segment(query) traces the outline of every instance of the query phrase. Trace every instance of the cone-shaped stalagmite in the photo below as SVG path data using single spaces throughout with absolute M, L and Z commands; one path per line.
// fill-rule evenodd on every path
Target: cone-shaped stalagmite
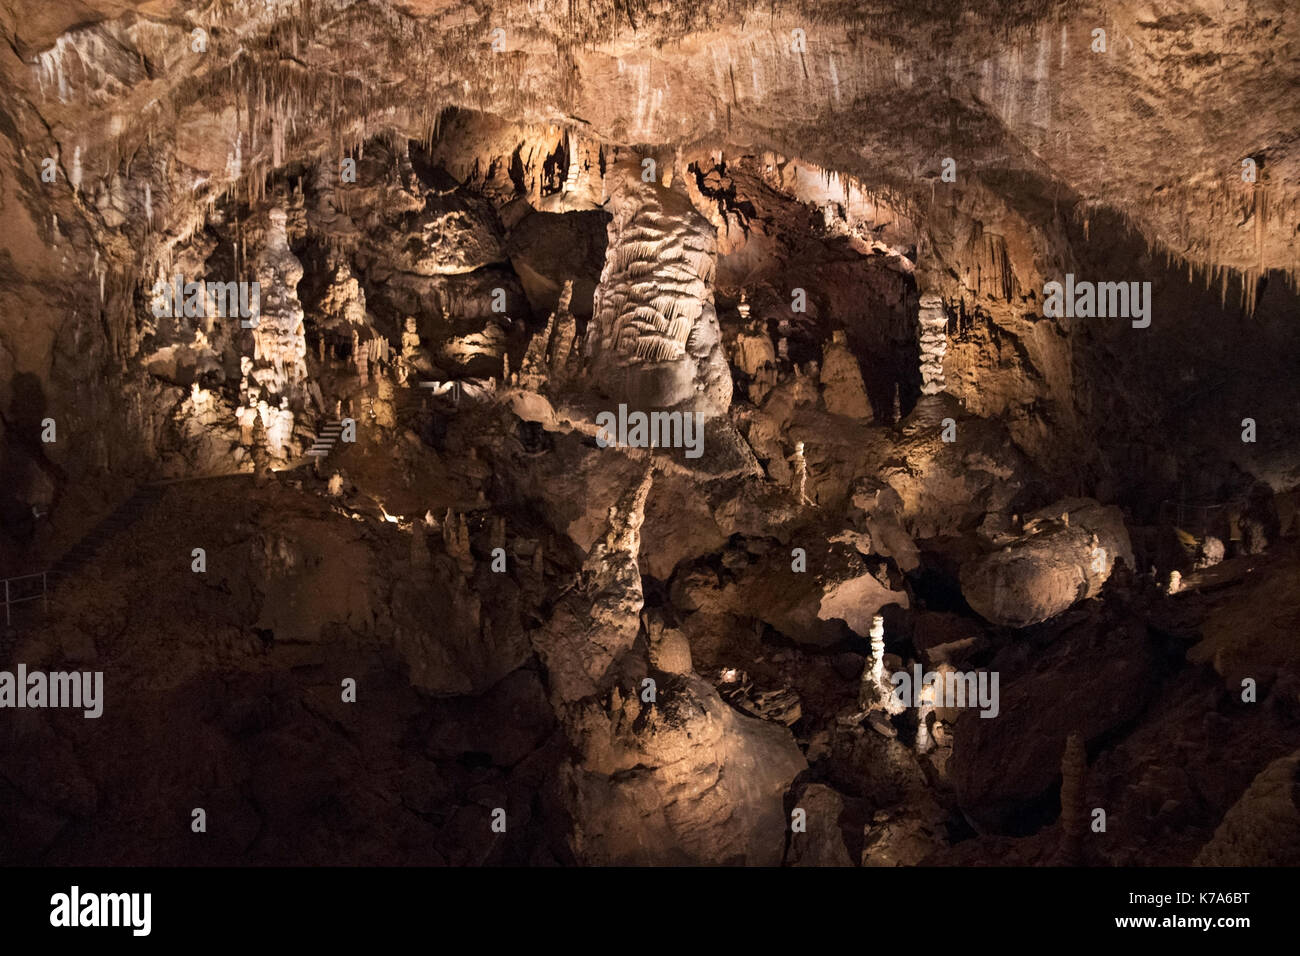
M 1082 848 L 1087 826 L 1087 816 L 1084 804 L 1086 797 L 1086 753 L 1082 736 L 1074 732 L 1067 739 L 1061 763 L 1062 780 L 1060 798 L 1061 802 L 1059 860 L 1063 865 L 1079 865 L 1082 861 Z

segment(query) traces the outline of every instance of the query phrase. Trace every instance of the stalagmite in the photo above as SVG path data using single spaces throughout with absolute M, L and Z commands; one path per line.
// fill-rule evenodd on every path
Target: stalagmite
M 915 749 L 917 753 L 924 754 L 928 752 L 931 746 L 931 738 L 928 723 L 928 719 L 934 711 L 936 691 L 934 684 L 926 684 L 918 690 L 919 699 L 917 713 L 917 731 L 915 741 Z
M 546 367 L 545 360 L 549 344 L 552 338 L 556 316 L 554 312 L 548 315 L 546 326 L 531 338 L 520 367 L 520 381 L 524 388 L 538 390 L 546 381 Z
M 265 483 L 269 474 L 271 465 L 271 456 L 268 450 L 268 437 L 262 413 L 266 403 L 260 401 L 258 411 L 254 416 L 251 434 L 252 458 L 254 469 L 254 479 L 256 484 L 261 485 Z
M 779 380 L 776 351 L 762 321 L 758 319 L 750 320 L 750 306 L 743 291 L 737 308 L 740 315 L 741 329 L 737 334 L 733 355 L 733 363 L 751 379 L 748 386 L 748 396 L 755 405 L 760 405 Z
M 349 325 L 362 326 L 367 325 L 366 299 L 364 290 L 353 274 L 347 263 L 343 262 L 336 267 L 332 280 L 318 307 L 321 314 L 321 324 L 329 329 Z
M 260 312 L 253 334 L 255 344 L 253 378 L 274 396 L 288 396 L 297 407 L 305 407 L 307 371 L 305 362 L 307 350 L 302 309 L 296 290 L 303 273 L 302 265 L 289 249 L 286 231 L 287 216 L 282 208 L 273 208 L 269 213 L 267 231 L 256 263 L 260 297 Z
M 884 620 L 882 615 L 874 615 L 869 632 L 871 652 L 869 670 L 870 678 L 873 684 L 878 687 L 882 685 L 883 679 L 884 653 L 885 643 Z
M 424 569 L 430 567 L 431 559 L 426 540 L 425 523 L 421 520 L 412 521 L 412 535 L 410 549 L 412 567 L 416 569 Z
M 924 395 L 934 395 L 943 392 L 945 388 L 943 362 L 947 349 L 947 320 L 941 299 L 937 294 L 927 293 L 921 295 L 918 318 L 920 345 L 920 369 L 922 381 L 921 390 Z
M 287 396 L 282 396 L 278 408 L 268 408 L 267 413 L 268 422 L 267 429 L 267 437 L 268 449 L 274 458 L 280 459 L 286 457 L 286 450 L 291 440 L 294 418 L 294 414 L 289 407 L 289 400 Z
M 395 390 L 393 381 L 388 374 L 379 374 L 376 379 L 375 396 L 373 404 L 373 411 L 375 423 L 378 427 L 390 430 L 396 428 L 398 423 L 395 400 Z
M 902 712 L 911 701 L 904 701 L 894 694 L 892 684 L 884 678 L 885 637 L 883 616 L 878 614 L 873 616 L 869 630 L 870 644 L 870 655 L 861 673 L 858 704 L 864 714 L 877 714 L 877 722 Z
M 573 279 L 566 279 L 560 293 L 555 314 L 555 322 L 552 340 L 549 347 L 549 359 L 550 379 L 555 387 L 561 388 L 566 385 L 572 373 L 576 346 L 576 321 L 570 309 L 573 292 Z
M 369 383 L 369 344 L 361 338 L 359 333 L 355 328 L 352 333 L 353 340 L 352 363 L 361 386 L 366 387 Z
M 1082 841 L 1086 831 L 1086 813 L 1085 809 L 1087 760 L 1083 739 L 1079 733 L 1072 733 L 1067 739 L 1061 762 L 1060 821 L 1060 837 L 1059 854 L 1064 865 L 1078 865 L 1081 861 Z
M 410 386 L 412 377 L 417 380 L 432 374 L 434 370 L 432 360 L 428 352 L 422 345 L 415 316 L 407 316 L 404 321 L 403 331 L 401 339 L 401 352 L 397 363 L 399 383 Z
M 808 482 L 807 463 L 804 450 L 804 442 L 800 441 L 796 443 L 794 455 L 792 457 L 793 474 L 798 502 L 802 505 L 815 506 L 816 502 L 809 496 L 807 486 Z
M 716 242 L 712 226 L 695 210 L 686 192 L 642 180 L 640 167 L 628 163 L 611 170 L 611 219 L 608 226 L 608 253 L 596 293 L 584 347 L 594 383 L 616 399 L 640 409 L 688 406 L 707 414 L 722 414 L 730 405 L 732 384 L 713 302 Z
M 828 412 L 861 420 L 871 419 L 873 413 L 866 392 L 858 360 L 848 348 L 846 333 L 842 330 L 835 330 L 830 341 L 825 345 L 821 379 L 824 400 Z

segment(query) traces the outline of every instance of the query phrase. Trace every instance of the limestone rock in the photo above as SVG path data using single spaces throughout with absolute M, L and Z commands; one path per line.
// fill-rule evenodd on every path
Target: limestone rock
M 663 627 L 662 621 L 657 621 L 649 628 L 649 659 L 652 666 L 666 673 L 675 674 L 689 674 L 693 672 L 690 643 L 679 629 Z
M 844 810 L 844 799 L 838 792 L 823 784 L 815 783 L 807 786 L 794 805 L 805 812 L 806 831 L 791 833 L 787 863 L 797 866 L 837 866 L 846 867 L 852 865 L 840 826 L 840 820 Z
M 927 799 L 905 807 L 877 811 L 868 825 L 864 829 L 861 866 L 874 867 L 917 866 L 933 853 L 947 845 L 943 811 L 933 799 Z
M 1195 864 L 1205 866 L 1300 866 L 1300 752 L 1276 760 L 1259 773 L 1238 802 L 1232 806 L 1210 840 L 1197 855 Z
M 388 251 L 393 269 L 423 276 L 448 275 L 467 273 L 506 260 L 503 234 L 491 206 L 480 199 L 459 192 L 439 196 L 429 195 L 422 210 L 409 212 L 394 236 L 410 237 Z
M 261 303 L 260 313 L 253 331 L 255 345 L 253 377 L 272 397 L 288 396 L 301 400 L 306 381 L 306 346 L 303 311 L 296 290 L 304 268 L 288 247 L 285 210 L 276 208 L 269 213 L 269 225 L 256 263 Z
M 785 727 L 742 716 L 722 701 L 710 685 L 696 677 L 686 677 L 659 688 L 658 703 L 643 710 L 639 702 L 628 701 L 610 713 L 590 711 L 582 724 L 583 761 L 563 772 L 562 795 L 575 823 L 571 849 L 587 865 L 776 865 L 781 862 L 788 824 L 783 795 L 807 764 Z
M 1128 534 L 1119 509 L 1080 499 L 1071 499 L 1025 517 L 1025 534 L 998 551 L 964 564 L 960 574 L 963 594 L 972 608 L 993 623 L 1022 627 L 1049 619 L 1079 601 L 1097 595 L 1118 561 L 1123 560 L 1131 569 L 1133 560 Z
M 981 717 L 978 709 L 967 708 L 956 719 L 951 772 L 959 803 L 967 814 L 996 830 L 1015 815 L 1017 808 L 1043 794 L 1055 781 L 1067 737 L 1076 732 L 1088 743 L 1135 718 L 1150 699 L 1155 658 L 1145 638 L 1145 629 L 1136 623 L 1092 620 L 1075 626 L 1039 655 L 1031 672 L 1012 673 L 996 658 L 989 667 L 999 674 L 997 717 Z

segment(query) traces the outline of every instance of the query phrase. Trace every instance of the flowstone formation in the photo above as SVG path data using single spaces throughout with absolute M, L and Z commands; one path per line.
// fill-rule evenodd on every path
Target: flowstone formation
M 641 168 L 628 161 L 610 173 L 610 201 L 609 246 L 584 346 L 593 382 L 614 399 L 640 409 L 684 407 L 721 416 L 730 405 L 732 384 L 713 301 L 716 238 L 711 225 L 696 211 L 685 191 L 641 178 Z

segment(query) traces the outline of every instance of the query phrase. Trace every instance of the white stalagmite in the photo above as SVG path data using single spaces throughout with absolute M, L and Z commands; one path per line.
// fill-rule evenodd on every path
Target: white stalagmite
M 276 394 L 293 394 L 306 380 L 306 346 L 303 311 L 297 295 L 297 285 L 303 274 L 303 267 L 288 247 L 285 210 L 277 208 L 271 210 L 265 240 L 256 262 L 261 308 L 254 334 L 255 346 L 255 380 Z
M 885 643 L 884 638 L 884 621 L 882 615 L 874 615 L 869 633 L 871 645 L 870 675 L 873 683 L 879 686 L 883 679 L 883 664 Z
M 908 702 L 895 695 L 891 683 L 884 679 L 885 636 L 883 616 L 878 614 L 873 616 L 869 631 L 870 643 L 870 656 L 862 672 L 859 694 L 859 706 L 865 713 L 882 712 L 888 715 L 896 715 L 905 710 Z M 918 741 L 919 745 L 928 744 L 928 730 L 925 742 Z M 920 716 L 924 719 L 924 711 Z
M 934 395 L 943 392 L 945 388 L 943 360 L 947 350 L 946 330 L 947 322 L 942 300 L 937 294 L 925 293 L 920 296 L 919 319 L 921 388 L 923 395 Z
M 291 440 L 294 418 L 294 414 L 288 407 L 288 396 L 281 396 L 279 408 L 268 408 L 267 419 L 267 437 L 269 449 L 275 457 L 280 458 L 286 457 L 286 448 Z
M 935 704 L 935 686 L 928 683 L 919 690 L 918 716 L 918 723 L 915 741 L 915 750 L 922 755 L 930 750 L 931 740 L 928 722 L 929 716 L 933 713 Z

